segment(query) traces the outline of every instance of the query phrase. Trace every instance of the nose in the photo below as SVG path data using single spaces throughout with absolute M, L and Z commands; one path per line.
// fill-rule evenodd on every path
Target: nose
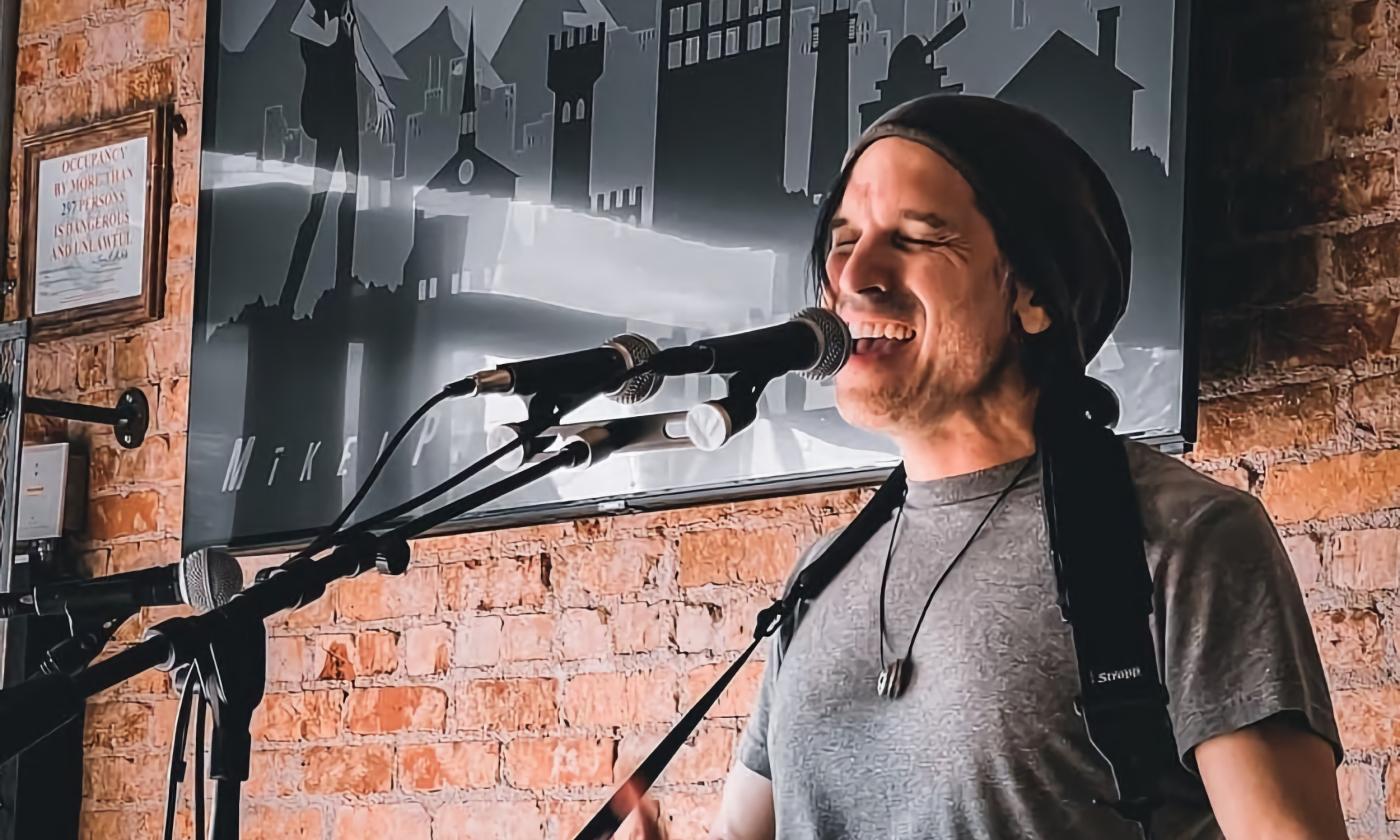
M 837 297 L 848 297 L 878 300 L 888 295 L 896 281 L 896 270 L 880 251 L 874 237 L 863 237 L 855 246 L 839 269 L 839 273 L 832 280 Z

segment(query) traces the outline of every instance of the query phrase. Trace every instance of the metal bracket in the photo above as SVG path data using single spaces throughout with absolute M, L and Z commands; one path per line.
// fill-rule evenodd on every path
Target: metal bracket
M 96 423 L 112 426 L 117 442 L 124 448 L 131 449 L 141 446 L 149 427 L 149 403 L 143 391 L 133 387 L 123 392 L 118 399 L 115 407 L 110 409 L 78 403 L 32 397 L 26 397 L 23 407 L 25 412 L 83 422 Z

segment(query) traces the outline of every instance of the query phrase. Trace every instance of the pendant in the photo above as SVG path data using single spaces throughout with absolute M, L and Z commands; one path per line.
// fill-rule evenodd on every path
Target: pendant
M 883 669 L 877 681 L 877 694 L 889 700 L 897 699 L 903 692 L 906 685 L 909 666 L 904 659 L 896 659 Z

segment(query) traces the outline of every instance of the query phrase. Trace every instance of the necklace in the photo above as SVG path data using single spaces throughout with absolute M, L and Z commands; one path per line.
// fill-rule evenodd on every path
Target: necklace
M 887 664 L 885 654 L 887 636 L 885 603 L 888 577 L 904 506 L 903 501 L 897 508 L 881 581 L 879 619 L 880 625 L 880 673 L 876 687 L 877 695 L 892 701 L 901 696 L 909 681 L 913 664 L 911 660 L 912 649 L 935 594 L 948 574 L 975 541 L 995 511 L 1019 482 L 1033 459 L 1028 459 L 1015 476 L 999 494 L 952 560 L 937 577 L 928 595 L 902 657 L 898 657 Z M 898 650 L 891 644 L 892 652 Z

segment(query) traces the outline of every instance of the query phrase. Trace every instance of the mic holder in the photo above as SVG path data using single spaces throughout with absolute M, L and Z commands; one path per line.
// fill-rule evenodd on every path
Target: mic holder
M 68 615 L 71 636 L 55 644 L 46 652 L 40 665 L 40 673 L 48 675 L 55 674 L 76 674 L 89 665 L 111 639 L 117 629 L 127 620 L 138 612 L 138 608 L 125 608 L 101 617 Z
M 22 407 L 26 413 L 37 414 L 82 422 L 108 425 L 112 427 L 118 443 L 124 448 L 131 449 L 140 446 L 149 428 L 149 403 L 143 391 L 135 387 L 129 388 L 120 395 L 114 408 L 106 408 L 71 402 L 25 396 Z
M 706 402 L 689 410 L 686 419 L 686 431 L 693 444 L 702 451 L 716 451 L 755 421 L 758 413 L 758 400 L 765 388 L 778 374 L 774 372 L 742 371 L 727 378 L 728 394 L 723 398 Z

